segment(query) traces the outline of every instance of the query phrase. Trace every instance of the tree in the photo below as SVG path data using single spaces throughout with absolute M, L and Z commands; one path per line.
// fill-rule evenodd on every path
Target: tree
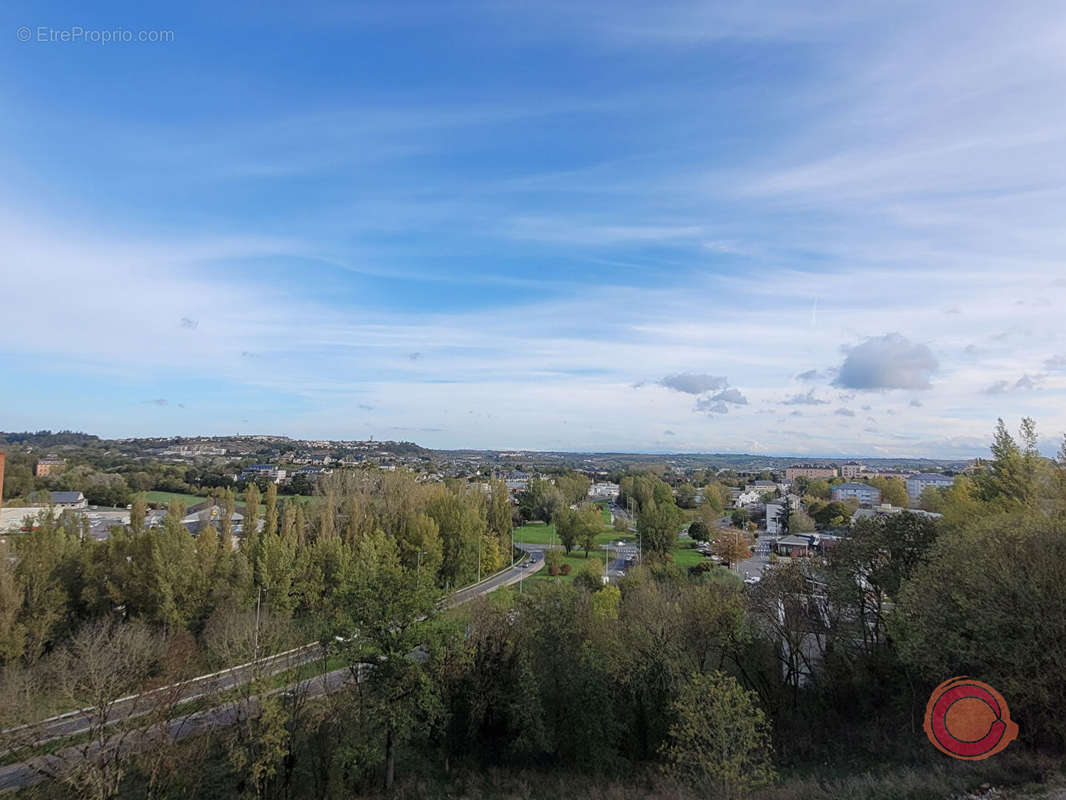
M 594 504 L 587 504 L 578 509 L 575 522 L 576 526 L 577 540 L 585 551 L 586 559 L 594 547 L 596 538 L 603 528 L 601 507 Z
M 898 644 L 901 660 L 934 686 L 949 675 L 978 675 L 1010 699 L 1011 716 L 1019 721 L 1022 737 L 1034 745 L 1066 746 L 1066 722 L 1058 710 L 1066 706 L 1066 686 L 1061 665 L 1066 665 L 1066 583 L 1062 579 L 1062 564 L 1066 562 L 1066 531 L 1062 519 L 1028 511 L 990 517 L 961 529 L 944 531 L 899 591 L 897 607 L 889 619 L 889 631 Z
M 53 762 L 54 777 L 68 784 L 78 796 L 107 800 L 118 796 L 119 788 L 126 771 L 130 740 L 138 734 L 135 728 L 111 727 L 112 709 L 120 698 L 136 694 L 123 711 L 133 715 L 143 712 L 153 701 L 152 695 L 141 694 L 154 674 L 159 671 L 165 650 L 163 640 L 140 623 L 118 623 L 108 619 L 84 625 L 55 656 L 52 664 L 54 684 L 69 702 L 88 709 L 83 716 L 87 725 L 85 737 L 71 747 L 56 751 L 57 762 Z
M 244 539 L 248 544 L 249 551 L 254 559 L 254 553 L 257 551 L 260 539 L 259 518 L 260 493 L 256 484 L 252 482 L 247 488 L 245 494 L 245 503 L 243 515 L 243 531 Z
M 14 566 L 9 557 L 6 543 L 0 543 L 0 665 L 13 661 L 22 655 L 25 644 L 25 629 L 19 620 L 23 600 L 22 589 L 17 578 Z
M 713 545 L 713 552 L 725 562 L 731 565 L 747 559 L 751 556 L 749 547 L 743 535 L 738 532 L 723 531 Z
M 578 536 L 577 512 L 567 507 L 561 507 L 555 514 L 553 521 L 556 533 L 568 556 L 576 544 Z
M 928 486 L 920 493 L 918 505 L 923 510 L 935 513 L 941 513 L 944 506 L 944 494 L 939 487 L 932 486 Z
M 796 493 L 802 496 L 810 496 L 826 500 L 830 499 L 831 495 L 831 486 L 827 480 L 820 478 L 805 478 L 805 476 L 799 476 L 797 480 Z
M 343 598 L 342 607 L 343 619 L 336 629 L 339 650 L 382 723 L 385 755 L 384 780 L 386 789 L 391 789 L 394 778 L 396 751 L 411 733 L 436 713 L 436 699 L 421 659 L 411 655 L 428 640 L 427 620 L 435 614 L 437 591 L 431 577 L 404 569 L 394 546 L 381 532 L 362 538 L 357 550 L 355 579 Z
M 869 478 L 868 483 L 872 486 L 880 490 L 882 502 L 899 507 L 906 507 L 909 503 L 909 499 L 904 481 L 898 478 L 890 477 L 878 477 Z
M 844 526 L 853 513 L 844 502 L 838 501 L 832 501 L 821 505 L 815 512 L 812 508 L 807 509 L 814 512 L 810 515 L 818 525 L 827 526 Z
M 250 611 L 223 609 L 216 612 L 207 623 L 204 634 L 209 654 L 216 664 L 233 665 L 254 662 L 252 679 L 232 687 L 221 682 L 217 687 L 220 701 L 224 697 L 231 710 L 232 723 L 226 728 L 224 742 L 228 759 L 237 771 L 239 792 L 246 796 L 261 798 L 265 792 L 267 782 L 276 774 L 288 754 L 286 731 L 288 716 L 278 697 L 269 692 L 268 678 L 260 665 L 262 658 L 282 651 L 291 646 L 293 635 L 291 623 L 274 615 L 270 610 Z M 236 700 L 228 697 L 235 692 Z
M 567 504 L 561 491 L 546 480 L 534 478 L 528 482 L 527 488 L 519 493 L 518 498 L 519 509 L 522 519 L 527 521 L 538 520 L 549 522 L 553 519 L 559 508 Z
M 730 505 L 731 497 L 730 493 L 727 487 L 717 482 L 713 482 L 704 487 L 702 491 L 705 506 L 716 514 L 720 514 Z
M 504 481 L 498 479 L 490 482 L 490 497 L 487 513 L 487 523 L 489 531 L 502 540 L 509 538 L 512 530 L 512 516 L 509 492 Z
M 574 577 L 574 585 L 590 593 L 596 592 L 603 587 L 603 583 L 602 579 L 604 572 L 599 561 L 592 562 L 592 561 L 583 564 Z
M 792 533 L 802 533 L 813 532 L 816 527 L 814 522 L 808 514 L 801 508 L 795 510 L 789 515 L 788 530 Z
M 747 510 L 738 508 L 733 510 L 731 514 L 731 522 L 734 528 L 743 528 L 750 519 L 750 515 Z
M 782 503 L 775 520 L 777 524 L 779 533 L 783 536 L 789 535 L 791 527 L 791 519 L 793 511 L 791 500 L 786 496 L 784 503 Z
M 706 524 L 701 520 L 695 520 L 690 525 L 688 529 L 688 534 L 691 539 L 698 542 L 708 542 L 711 538 L 711 534 Z
M 277 483 L 271 482 L 267 488 L 265 496 L 265 508 L 264 517 L 263 536 L 269 536 L 277 533 L 278 520 L 277 499 L 278 501 Z
M 1023 419 L 1021 434 L 1023 441 L 1024 451 L 1006 429 L 1004 421 L 999 418 L 991 446 L 992 460 L 975 479 L 980 499 L 992 504 L 1003 510 L 1015 510 L 1031 505 L 1035 492 L 1034 480 L 1037 460 L 1035 423 L 1029 418 Z
M 695 486 L 687 482 L 680 485 L 676 492 L 676 503 L 680 508 L 691 509 L 696 507 L 698 503 L 698 492 Z
M 744 690 L 734 678 L 719 672 L 705 674 L 694 673 L 683 686 L 679 696 L 672 706 L 675 720 L 669 731 L 669 740 L 663 751 L 678 775 L 698 785 L 710 783 L 719 798 L 735 798 L 750 789 L 767 784 L 776 778 L 770 758 L 772 751 L 769 720 L 758 705 L 755 693 Z
M 555 484 L 568 504 L 579 504 L 587 498 L 591 482 L 584 473 L 574 472 L 568 472 L 556 478 Z
M 641 537 L 642 547 L 645 553 L 664 555 L 672 550 L 676 542 L 681 523 L 681 511 L 671 500 L 664 503 L 650 502 L 638 513 L 637 522 L 638 531 Z

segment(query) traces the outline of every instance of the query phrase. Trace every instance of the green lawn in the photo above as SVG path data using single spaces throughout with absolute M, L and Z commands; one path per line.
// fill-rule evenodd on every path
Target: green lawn
M 554 524 L 545 524 L 541 522 L 531 522 L 514 530 L 514 539 L 516 543 L 545 544 L 561 544 L 556 533 Z M 622 535 L 610 528 L 597 535 L 595 542 L 600 545 L 622 541 L 636 541 L 635 534 Z M 606 518 L 609 520 L 609 513 Z
M 547 565 L 524 581 L 532 585 L 552 582 L 571 583 L 578 571 L 586 564 L 590 562 L 596 563 L 601 574 L 604 562 L 604 553 L 600 551 L 592 551 L 586 560 L 584 550 L 574 550 L 569 556 L 563 555 L 562 563 L 570 564 L 571 570 L 569 575 L 549 576 Z
M 188 507 L 200 503 L 207 499 L 206 496 L 157 491 L 146 492 L 146 500 L 151 503 L 158 503 L 167 505 L 175 499 L 179 500 Z
M 145 493 L 148 502 L 168 505 L 172 500 L 177 499 L 183 502 L 187 508 L 200 503 L 208 499 L 207 495 L 197 495 L 156 491 L 150 491 Z M 308 495 L 279 495 L 279 501 L 297 498 L 314 502 L 315 497 Z M 238 511 L 244 511 L 243 492 L 237 495 L 235 506 Z M 265 504 L 260 503 L 260 513 L 265 512 Z
M 685 541 L 678 544 L 672 552 L 674 564 L 685 568 L 698 565 L 706 560 L 706 557 L 697 550 L 690 541 Z

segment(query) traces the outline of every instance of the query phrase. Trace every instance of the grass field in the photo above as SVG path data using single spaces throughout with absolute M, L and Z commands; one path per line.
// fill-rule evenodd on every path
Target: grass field
M 554 524 L 535 521 L 519 527 L 514 530 L 514 539 L 516 543 L 543 544 L 560 544 L 556 532 Z M 601 507 L 605 530 L 596 537 L 596 545 L 603 545 L 620 541 L 635 542 L 637 538 L 632 534 L 622 535 L 610 528 L 611 522 L 611 516 L 607 508 L 606 501 L 595 503 Z
M 525 580 L 527 584 L 535 585 L 554 582 L 567 583 L 572 582 L 577 573 L 586 563 L 593 562 L 597 564 L 599 572 L 602 573 L 604 562 L 604 553 L 600 551 L 592 551 L 586 560 L 584 551 L 575 550 L 569 556 L 563 555 L 562 563 L 568 564 L 572 567 L 569 575 L 549 576 L 547 567 L 543 568 L 538 572 Z
M 683 567 L 689 567 L 698 565 L 706 560 L 705 556 L 695 549 L 694 542 L 686 540 L 679 543 L 672 552 L 674 564 Z
M 147 502 L 168 505 L 172 500 L 177 499 L 181 501 L 188 507 L 202 502 L 208 499 L 208 495 L 196 495 L 157 491 L 150 491 L 145 493 Z M 279 500 L 287 500 L 295 498 L 311 501 L 317 499 L 309 495 L 279 495 Z M 237 496 L 235 506 L 237 510 L 242 510 L 244 506 L 242 493 Z M 265 512 L 265 504 L 260 503 L 260 513 Z
M 151 503 L 168 504 L 174 500 L 179 500 L 184 503 L 187 507 L 205 501 L 206 496 L 157 491 L 150 491 L 145 493 L 147 501 Z

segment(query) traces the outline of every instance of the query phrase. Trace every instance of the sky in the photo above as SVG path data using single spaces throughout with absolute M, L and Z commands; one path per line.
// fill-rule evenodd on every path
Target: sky
M 996 419 L 1036 418 L 1045 452 L 1055 452 L 1066 429 L 1066 125 L 1066 6 L 1058 2 L 612 2 L 491 0 L 464 2 L 143 3 L 7 1 L 0 16 L 0 430 L 75 429 L 107 436 L 269 433 L 304 438 L 412 440 L 428 447 L 959 458 L 985 454 Z

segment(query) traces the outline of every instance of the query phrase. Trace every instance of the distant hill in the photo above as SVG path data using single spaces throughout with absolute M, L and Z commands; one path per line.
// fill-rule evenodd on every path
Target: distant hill
M 32 432 L 0 432 L 0 444 L 31 446 L 37 448 L 45 448 L 63 446 L 82 446 L 98 444 L 102 441 L 98 436 L 85 433 L 66 430 L 54 432 L 47 430 Z

